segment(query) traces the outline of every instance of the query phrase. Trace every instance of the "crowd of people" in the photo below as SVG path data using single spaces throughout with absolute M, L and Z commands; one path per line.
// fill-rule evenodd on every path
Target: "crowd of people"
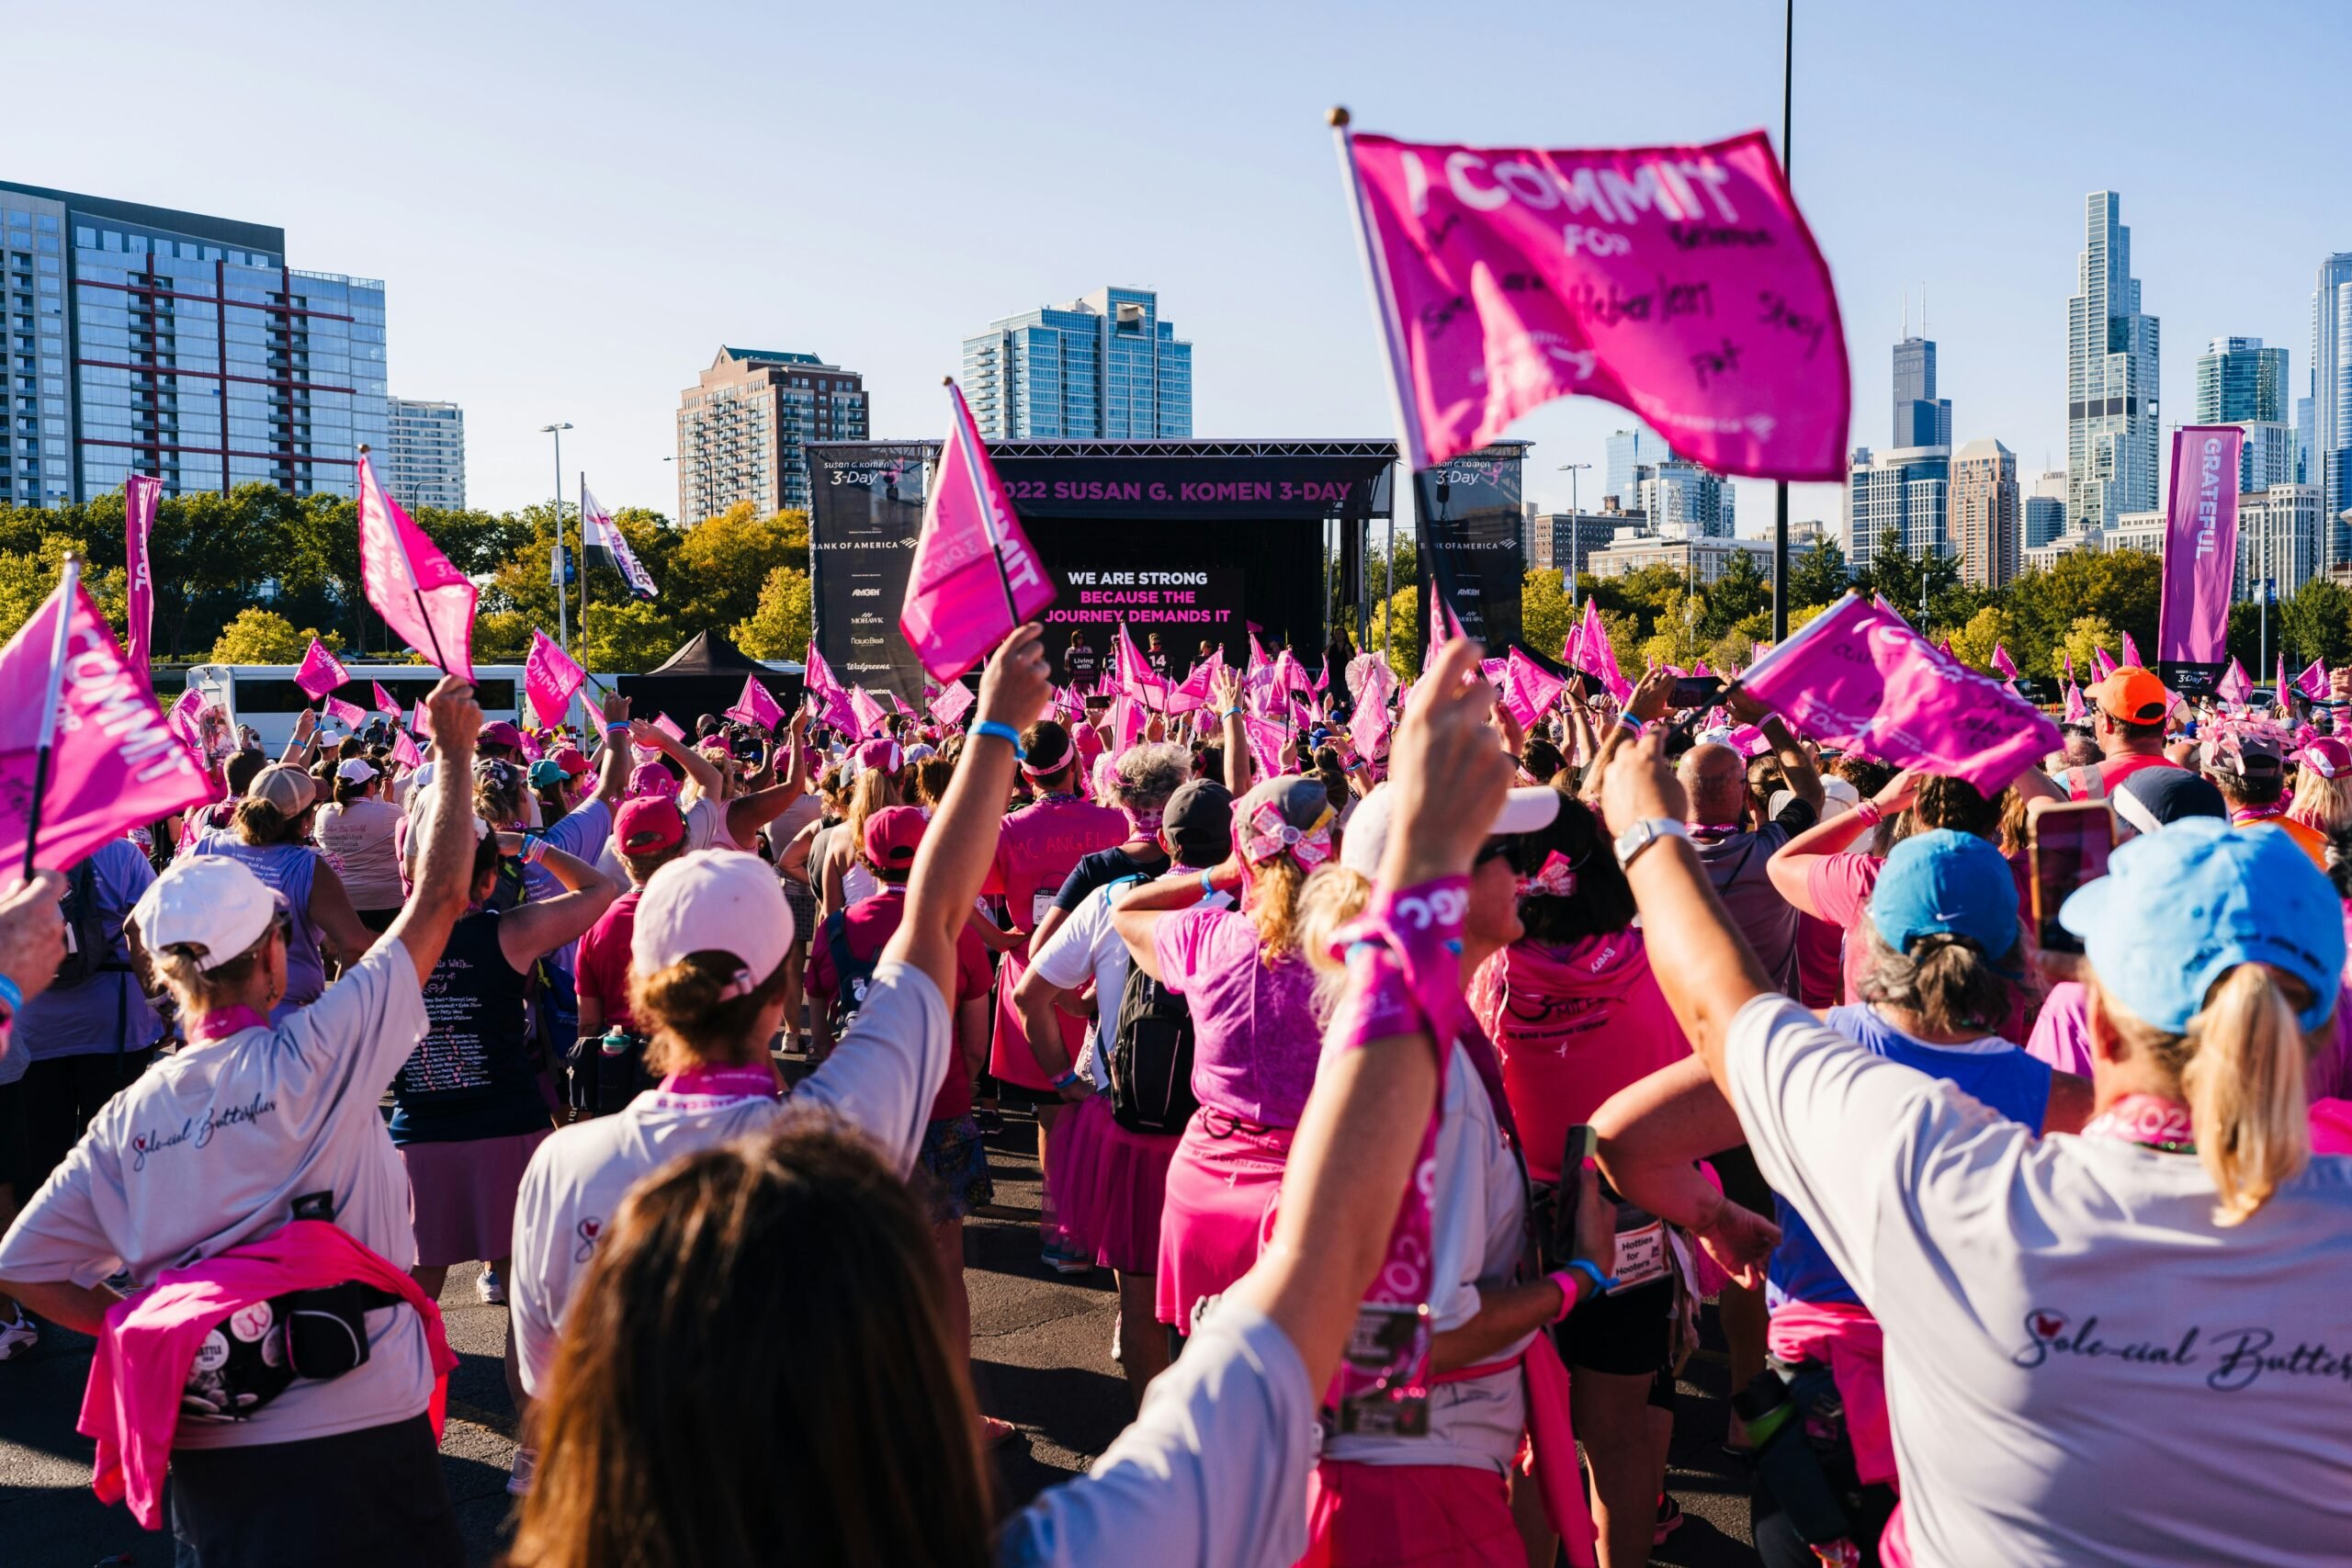
M 517 1568 L 734 1562 L 1290 1565 L 1642 1563 L 1682 1520 L 1667 1482 L 1679 1380 L 1712 1303 L 1733 1376 L 1726 1444 L 1749 1461 L 1754 1548 L 1770 1565 L 2352 1562 L 2352 1011 L 2341 1008 L 2352 897 L 2352 749 L 2333 732 L 2352 673 L 2302 722 L 2177 699 L 2146 669 L 2106 675 L 2054 753 L 1998 786 L 1816 744 L 1739 687 L 1678 710 L 1673 671 L 1514 717 L 1468 639 L 1442 643 L 1408 691 L 1339 677 L 1296 702 L 1283 674 L 1216 669 L 1188 712 L 1105 706 L 1030 626 L 997 648 L 956 722 L 905 711 L 861 734 L 816 704 L 763 731 L 708 717 L 683 738 L 608 697 L 591 733 L 490 722 L 455 678 L 433 692 L 424 760 L 304 723 L 278 759 L 244 746 L 218 760 L 221 797 L 0 899 L 0 1362 L 54 1324 L 98 1337 L 81 1429 L 96 1442 L 95 1483 L 198 1565 L 465 1562 L 436 1451 L 449 1350 L 437 1298 L 457 1264 L 508 1314 Z M 964 1222 L 994 1201 L 989 1142 L 1025 1120 L 1037 1141 L 1042 1267 L 1111 1279 L 1135 1420 L 1087 1472 L 1008 1510 L 986 1458 L 1012 1430 L 975 1398 Z

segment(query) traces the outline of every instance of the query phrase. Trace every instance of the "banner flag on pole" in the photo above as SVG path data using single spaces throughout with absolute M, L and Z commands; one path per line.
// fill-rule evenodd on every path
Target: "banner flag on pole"
M 583 480 L 581 492 L 584 558 L 591 564 L 605 566 L 619 572 L 633 598 L 651 602 L 659 592 L 648 570 L 640 563 L 617 524 L 586 489 Z
M 877 701 L 860 685 L 851 689 L 847 700 L 856 731 L 862 738 L 876 738 L 886 733 L 888 716 Z
M 1797 732 L 1817 741 L 1852 747 L 1896 767 L 1916 767 L 1964 779 L 1988 796 L 2000 793 L 2022 771 L 2062 744 L 2056 726 L 2038 709 L 1933 647 L 1906 625 L 1850 593 L 1774 649 L 1747 672 L 1740 684 L 1785 716 Z
M 313 637 L 294 677 L 295 684 L 314 701 L 347 682 L 348 677 L 344 666 Z
M 326 716 L 335 719 L 353 731 L 358 730 L 366 722 L 368 712 L 353 703 L 330 695 L 322 700 L 322 708 Z
M 147 679 L 151 658 L 153 588 L 149 550 L 152 528 L 160 497 L 161 479 L 134 473 L 125 481 L 127 588 L 127 656 L 132 668 Z
M 470 637 L 478 591 L 380 486 L 364 446 L 357 458 L 356 474 L 360 565 L 364 593 L 392 630 L 447 672 L 471 683 Z
M 130 665 L 70 562 L 65 578 L 0 652 L 0 863 L 14 871 L 27 865 L 63 872 L 108 840 L 212 797 L 212 788 L 195 752 L 176 735 L 152 694 L 144 671 Z
M 562 722 L 574 697 L 585 681 L 585 671 L 540 629 L 535 627 L 532 641 L 525 661 L 525 689 L 526 700 L 542 725 L 552 727 Z
M 2190 425 L 2174 431 L 2171 462 L 2169 506 L 2162 554 L 2162 593 L 2156 653 L 2161 665 L 2189 664 L 2218 666 L 2226 659 L 2227 625 L 2237 565 L 2237 504 L 2240 456 L 2245 432 L 2236 425 Z M 2130 634 L 2124 634 L 2125 663 L 2140 663 Z M 2177 683 L 2167 671 L 2166 684 Z
M 1398 402 L 1408 468 L 1421 471 L 1502 437 L 1518 415 L 1571 392 L 1602 399 L 1642 415 L 1677 454 L 1723 474 L 1801 481 L 1844 480 L 1851 387 L 1832 278 L 1762 130 L 1704 145 L 1619 149 L 1545 150 L 1414 143 L 1349 131 L 1343 109 L 1332 116 Z
M 399 701 L 379 682 L 371 682 L 374 710 L 384 714 L 397 722 L 403 710 Z
M 769 729 L 786 716 L 782 706 L 754 675 L 746 674 L 742 691 L 736 703 L 726 711 L 726 716 L 763 729 Z
M 960 389 L 950 379 L 951 426 L 938 462 L 935 484 L 927 497 L 899 624 L 927 674 L 944 682 L 971 669 L 1015 626 L 1049 606 L 1057 594 L 989 460 Z

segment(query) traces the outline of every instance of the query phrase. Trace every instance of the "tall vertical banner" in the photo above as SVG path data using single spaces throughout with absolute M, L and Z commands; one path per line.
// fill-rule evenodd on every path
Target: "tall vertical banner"
M 152 528 L 159 501 L 162 480 L 155 477 L 134 474 L 128 477 L 125 486 L 127 586 L 127 660 L 143 681 L 149 679 L 153 604 L 153 588 L 149 549 Z
M 1520 414 L 1570 393 L 1600 398 L 1641 414 L 1677 453 L 1722 474 L 1803 481 L 1844 480 L 1851 385 L 1831 276 L 1762 130 L 1704 145 L 1561 151 L 1417 143 L 1349 132 L 1343 109 L 1333 119 L 1396 392 L 1409 468 L 1421 471 L 1498 440 Z
M 1419 534 L 1417 605 L 1425 640 L 1435 643 L 1441 619 L 1431 609 L 1430 593 L 1442 593 L 1466 635 L 1479 638 L 1493 654 L 1521 640 L 1521 595 L 1524 581 L 1522 445 L 1508 443 L 1449 460 L 1414 476 Z
M 936 442 L 831 443 L 808 449 L 811 491 L 810 548 L 815 642 L 842 692 L 858 685 L 871 691 L 887 687 L 903 697 L 920 701 L 924 678 L 920 660 L 898 625 L 898 611 L 906 595 L 925 508 L 930 464 L 939 450 Z
M 2237 560 L 2237 491 L 2243 430 L 2235 425 L 2180 427 L 2174 433 L 2167 523 L 2164 540 L 2162 596 L 2157 643 L 2157 671 L 2169 688 L 2193 698 L 2214 691 L 2227 666 L 2227 629 Z

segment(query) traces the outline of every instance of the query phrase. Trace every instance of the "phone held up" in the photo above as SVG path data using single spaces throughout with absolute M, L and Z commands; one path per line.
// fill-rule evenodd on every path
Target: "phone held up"
M 1700 676 L 1686 675 L 1676 677 L 1669 696 L 1669 706 L 1675 710 L 1706 708 L 1720 703 L 1724 687 L 1723 678 L 1713 675 Z
M 2112 807 L 2104 800 L 2055 804 L 2037 811 L 2029 825 L 2029 851 L 2036 940 L 2043 951 L 2077 954 L 2083 953 L 2083 942 L 2061 924 L 2057 916 L 2066 897 L 2076 888 L 2107 874 L 2109 860 L 2116 842 Z

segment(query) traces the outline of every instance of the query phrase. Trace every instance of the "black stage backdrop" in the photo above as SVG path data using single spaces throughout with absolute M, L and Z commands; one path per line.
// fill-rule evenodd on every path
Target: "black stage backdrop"
M 1482 640 L 1494 654 L 1521 638 L 1521 593 L 1524 574 L 1522 469 L 1526 443 L 1498 443 L 1415 475 L 1421 570 L 1416 604 L 1425 646 L 1435 626 L 1429 601 L 1432 585 L 1442 592 L 1468 635 Z
M 1005 442 L 991 448 L 991 458 L 1030 538 L 1060 591 L 1046 620 L 1058 678 L 1074 631 L 1102 670 L 1123 613 L 1140 646 L 1158 630 L 1180 677 L 1206 640 L 1238 661 L 1253 623 L 1269 647 L 1288 640 L 1312 670 L 1321 649 L 1324 520 L 1338 518 L 1352 525 L 1388 514 L 1393 443 L 1149 442 Z M 912 704 L 922 677 L 896 625 L 920 521 L 920 485 L 897 480 L 897 494 L 915 497 L 910 509 L 885 508 L 882 470 L 910 454 L 935 458 L 936 443 L 855 444 L 810 444 L 813 488 L 812 558 L 821 567 L 814 587 L 819 648 L 843 682 L 889 683 Z M 1361 570 L 1360 529 L 1345 526 L 1340 603 L 1353 603 Z M 862 639 L 876 637 L 887 659 L 877 660 Z M 888 661 L 889 672 L 854 669 Z

